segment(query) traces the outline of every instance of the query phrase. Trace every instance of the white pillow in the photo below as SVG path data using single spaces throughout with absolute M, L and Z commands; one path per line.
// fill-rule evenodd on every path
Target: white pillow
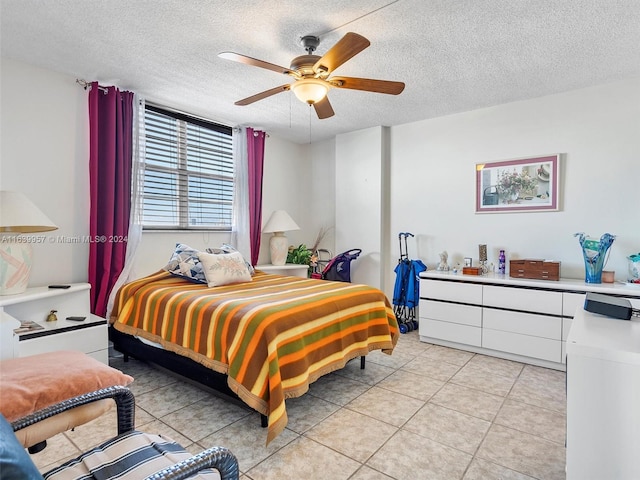
M 252 279 L 243 257 L 239 252 L 220 254 L 212 254 L 199 252 L 198 257 L 203 267 L 208 286 L 212 287 L 251 281 Z

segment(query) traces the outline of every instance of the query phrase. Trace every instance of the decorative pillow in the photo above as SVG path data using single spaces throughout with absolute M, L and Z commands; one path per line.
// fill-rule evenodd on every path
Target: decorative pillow
M 185 244 L 177 243 L 169 262 L 164 269 L 173 275 L 195 282 L 206 284 L 207 282 L 202 266 L 198 257 L 199 251 L 192 248 Z
M 83 353 L 76 351 L 55 351 L 53 352 L 3 360 L 0 364 L 0 387 L 2 394 L 0 401 L 0 411 L 10 422 L 39 410 L 76 396 L 116 385 L 125 386 L 132 382 L 133 378 Z
M 206 251 L 207 253 L 216 254 L 229 253 L 233 253 L 239 251 L 230 245 L 225 243 L 220 246 L 222 247 L 216 248 L 207 248 Z M 244 260 L 251 276 L 255 275 L 255 270 L 251 263 L 245 259 Z
M 238 252 L 219 254 L 212 254 L 200 252 L 198 256 L 202 264 L 209 288 L 210 287 L 220 286 L 235 283 L 248 282 L 252 280 L 250 273 L 241 254 Z

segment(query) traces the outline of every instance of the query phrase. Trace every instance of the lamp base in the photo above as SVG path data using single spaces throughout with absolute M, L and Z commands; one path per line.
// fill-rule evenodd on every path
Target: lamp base
M 270 254 L 271 264 L 280 266 L 285 264 L 288 252 L 288 243 L 287 238 L 284 234 L 284 232 L 274 232 L 274 233 L 270 240 Z
M 32 246 L 28 243 L 20 243 L 13 241 L 0 241 L 0 295 L 12 295 L 22 293 L 26 290 L 29 281 L 29 277 L 32 264 Z

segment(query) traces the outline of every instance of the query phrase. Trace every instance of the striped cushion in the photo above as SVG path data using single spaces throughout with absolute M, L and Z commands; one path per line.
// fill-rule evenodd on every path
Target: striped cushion
M 140 480 L 193 456 L 172 440 L 163 436 L 134 431 L 119 436 L 44 474 L 44 478 L 48 480 L 65 480 L 94 479 L 98 480 L 117 479 L 131 479 Z M 209 469 L 196 476 L 190 477 L 195 479 L 220 480 L 219 472 Z

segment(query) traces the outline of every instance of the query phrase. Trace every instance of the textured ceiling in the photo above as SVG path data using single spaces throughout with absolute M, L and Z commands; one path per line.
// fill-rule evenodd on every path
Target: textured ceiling
M 137 92 L 151 101 L 231 125 L 247 125 L 265 129 L 270 134 L 302 144 L 328 138 L 337 134 L 378 125 L 390 126 L 585 87 L 640 75 L 640 0 L 332 0 L 267 2 L 259 0 L 0 0 L 2 55 L 89 81 L 95 80 Z M 304 35 L 315 34 L 322 38 L 317 52 L 320 56 L 350 30 L 369 38 L 372 45 L 335 71 L 340 75 L 404 81 L 407 88 L 398 96 L 334 89 L 329 94 L 336 116 L 318 121 L 315 112 L 287 91 L 245 107 L 235 106 L 234 101 L 291 81 L 289 77 L 271 71 L 219 59 L 218 52 L 232 51 L 287 67 L 293 57 L 305 53 L 298 40 Z

